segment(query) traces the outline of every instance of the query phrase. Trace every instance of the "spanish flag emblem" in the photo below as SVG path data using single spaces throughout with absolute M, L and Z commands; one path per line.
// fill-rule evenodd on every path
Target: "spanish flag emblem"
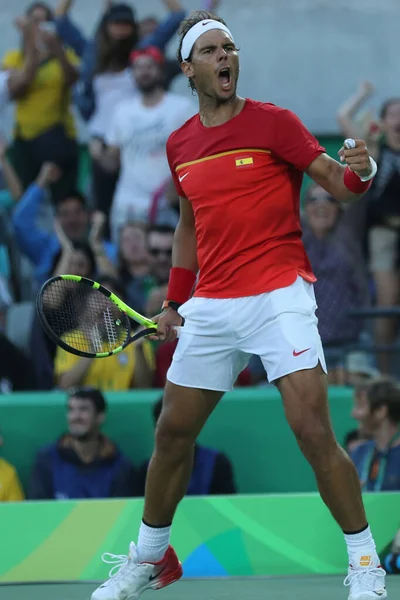
M 249 157 L 245 158 L 240 158 L 235 160 L 236 167 L 239 167 L 253 165 L 253 159 L 252 157 Z

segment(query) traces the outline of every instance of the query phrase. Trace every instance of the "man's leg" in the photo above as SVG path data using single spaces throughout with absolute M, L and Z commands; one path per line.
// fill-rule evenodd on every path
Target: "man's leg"
M 279 379 L 276 383 L 282 395 L 286 417 L 297 439 L 300 448 L 314 470 L 321 496 L 345 534 L 351 568 L 346 584 L 350 586 L 350 600 L 364 600 L 377 597 L 386 598 L 384 587 L 384 571 L 377 568 L 380 563 L 373 538 L 368 525 L 363 504 L 359 479 L 353 463 L 337 442 L 332 428 L 328 409 L 326 376 L 319 364 L 316 368 L 294 372 Z M 366 578 L 360 579 L 360 571 L 364 571 Z
M 139 533 L 138 550 L 140 561 L 157 562 L 162 558 L 168 548 L 170 527 L 178 504 L 185 494 L 191 475 L 194 445 L 198 435 L 222 396 L 221 392 L 203 390 L 178 386 L 168 381 L 165 389 L 162 411 L 157 424 L 155 439 L 155 446 L 147 474 L 143 520 Z
M 327 397 L 327 377 L 319 365 L 314 369 L 297 371 L 281 378 L 276 384 L 282 396 L 286 417 L 297 439 L 300 448 L 314 470 L 321 496 L 343 531 L 357 531 L 366 527 L 367 521 L 363 505 L 359 480 L 356 470 L 351 460 L 337 442 L 331 426 Z

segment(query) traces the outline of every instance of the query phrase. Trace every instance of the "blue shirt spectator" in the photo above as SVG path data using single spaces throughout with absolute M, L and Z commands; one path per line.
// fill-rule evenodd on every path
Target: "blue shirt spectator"
M 39 222 L 41 212 L 47 198 L 46 188 L 54 178 L 56 169 L 53 165 L 45 164 L 36 182 L 28 188 L 15 208 L 12 218 L 16 240 L 21 250 L 31 261 L 34 267 L 34 274 L 37 284 L 42 284 L 50 274 L 56 255 L 61 251 L 60 235 L 57 235 L 56 230 L 45 229 Z M 82 240 L 88 236 L 90 218 L 86 206 L 86 199 L 77 191 L 72 191 L 57 204 L 57 221 L 60 229 L 66 237 L 73 242 Z M 109 242 L 103 242 L 104 250 L 111 262 L 116 261 L 116 248 Z
M 377 378 L 366 384 L 360 386 L 354 398 L 354 404 L 352 412 L 353 418 L 358 421 L 360 435 L 368 439 L 356 446 L 350 454 L 359 475 L 361 486 L 364 491 L 400 491 L 400 386 L 393 379 L 381 377 Z
M 81 388 L 75 390 L 68 399 L 67 408 L 68 433 L 62 436 L 58 441 L 47 446 L 40 450 L 37 456 L 30 484 L 29 498 L 34 500 L 43 499 L 73 499 L 127 497 L 136 495 L 136 470 L 128 459 L 123 455 L 112 441 L 100 433 L 100 429 L 105 419 L 106 405 L 105 398 L 99 390 L 92 388 Z

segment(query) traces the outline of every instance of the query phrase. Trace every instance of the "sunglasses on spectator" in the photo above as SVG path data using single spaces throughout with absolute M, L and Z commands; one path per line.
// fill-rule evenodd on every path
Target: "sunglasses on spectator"
M 159 256 L 163 254 L 167 256 L 167 257 L 171 257 L 172 255 L 172 248 L 167 249 L 159 248 L 149 248 L 149 253 L 153 256 Z

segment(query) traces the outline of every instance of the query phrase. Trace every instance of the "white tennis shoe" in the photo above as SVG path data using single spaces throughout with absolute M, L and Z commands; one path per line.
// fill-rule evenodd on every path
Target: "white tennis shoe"
M 159 589 L 177 581 L 182 575 L 182 567 L 172 547 L 169 547 L 162 560 L 157 563 L 140 563 L 138 557 L 137 549 L 134 543 L 132 542 L 129 549 L 129 555 L 117 555 L 106 553 L 102 556 L 103 562 L 114 565 L 109 573 L 109 579 L 92 593 L 91 600 L 137 600 L 145 589 Z
M 350 588 L 348 600 L 386 600 L 387 596 L 387 592 L 385 584 L 386 571 L 380 566 L 368 568 L 354 569 L 351 565 L 348 570 L 348 574 L 344 582 L 344 585 Z

